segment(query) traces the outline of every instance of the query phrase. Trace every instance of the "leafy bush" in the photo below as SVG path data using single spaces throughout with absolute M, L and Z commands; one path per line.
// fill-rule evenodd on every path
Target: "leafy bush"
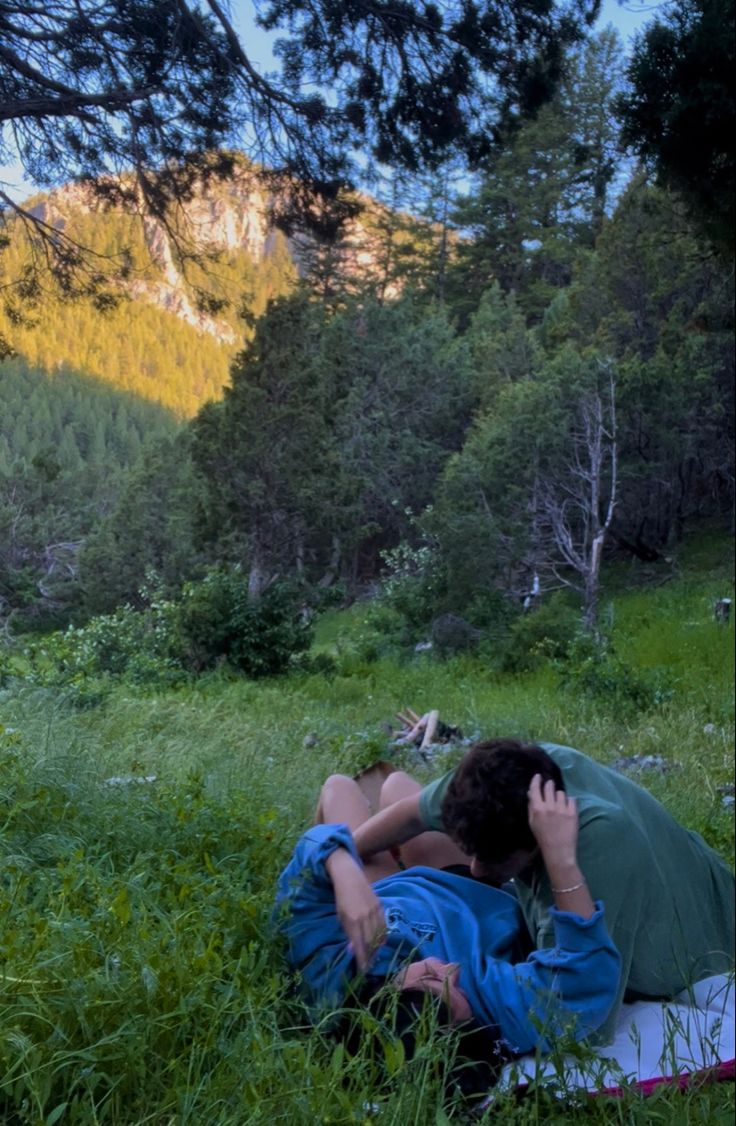
M 47 685 L 62 684 L 79 686 L 88 679 L 110 675 L 123 676 L 135 683 L 175 684 L 187 674 L 179 658 L 175 602 L 154 599 L 146 610 L 138 611 L 127 605 L 119 608 L 112 614 L 95 617 L 82 627 L 69 626 L 65 631 L 51 634 L 26 649 L 36 681 Z
M 536 608 L 519 616 L 508 628 L 502 651 L 500 664 L 503 671 L 514 673 L 530 671 L 549 661 L 565 659 L 580 630 L 580 615 L 558 595 L 553 595 Z
M 440 612 L 445 608 L 443 600 L 444 588 L 443 576 L 436 551 L 427 544 L 414 548 L 405 542 L 384 554 L 386 572 L 381 587 L 380 600 L 404 620 L 409 629 L 414 631 L 421 630 Z
M 361 661 L 374 662 L 386 657 L 400 657 L 408 655 L 416 638 L 402 614 L 379 597 L 366 606 L 363 628 L 353 642 L 353 654 Z
M 674 681 L 665 668 L 637 669 L 623 661 L 612 649 L 604 644 L 598 646 L 589 635 L 579 635 L 567 651 L 564 661 L 557 661 L 562 685 L 578 694 L 614 703 L 619 709 L 645 711 L 670 701 L 674 694 Z
M 213 571 L 201 581 L 185 584 L 180 601 L 164 600 L 143 587 L 140 595 L 150 603 L 143 611 L 125 605 L 112 614 L 95 617 L 82 627 L 69 627 L 63 633 L 51 634 L 27 650 L 35 681 L 47 685 L 71 685 L 80 689 L 91 678 L 122 677 L 134 684 L 172 685 L 223 661 L 252 677 L 274 675 L 285 671 L 293 656 L 309 648 L 313 628 L 303 613 L 294 588 L 284 584 L 270 589 L 255 603 L 248 602 L 247 581 L 237 568 L 227 571 Z
M 211 667 L 224 658 L 234 667 L 252 677 L 275 675 L 285 671 L 293 656 L 308 649 L 312 636 L 312 625 L 304 610 L 296 587 L 285 583 L 271 587 L 255 602 L 249 602 L 247 580 L 238 567 L 228 570 L 211 571 L 202 581 L 185 584 L 178 610 L 178 623 L 186 663 L 196 670 Z

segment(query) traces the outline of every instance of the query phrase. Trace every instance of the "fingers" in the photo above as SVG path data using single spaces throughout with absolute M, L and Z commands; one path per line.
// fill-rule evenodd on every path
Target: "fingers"
M 564 811 L 570 812 L 576 809 L 575 799 L 568 796 L 564 790 L 557 790 L 553 779 L 548 779 L 543 785 L 540 773 L 532 777 L 528 792 L 530 808 Z
M 531 801 L 537 803 L 541 797 L 541 774 L 535 774 L 532 779 L 529 788 L 528 795 Z
M 382 945 L 386 934 L 385 922 L 382 911 L 377 917 L 358 922 L 346 923 L 344 927 L 359 970 L 363 970 L 367 968 L 378 948 Z
M 378 931 L 366 938 L 363 934 L 359 939 L 352 942 L 353 951 L 358 969 L 362 971 L 368 967 L 377 951 L 384 941 L 385 936 L 385 932 Z

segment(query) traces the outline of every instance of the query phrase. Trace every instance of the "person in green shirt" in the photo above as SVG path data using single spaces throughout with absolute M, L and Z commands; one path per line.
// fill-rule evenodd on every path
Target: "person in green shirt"
M 696 833 L 683 828 L 649 792 L 626 777 L 571 748 L 550 743 L 526 745 L 513 740 L 492 740 L 473 746 L 457 768 L 422 789 L 405 776 L 388 778 L 394 795 L 404 794 L 360 827 L 354 841 L 362 859 L 402 846 L 401 857 L 409 864 L 425 830 L 444 831 L 468 858 L 472 875 L 499 884 L 512 880 L 534 945 L 538 950 L 553 943 L 548 911 L 554 896 L 528 826 L 527 807 L 530 780 L 537 772 L 576 799 L 579 816 L 578 862 L 591 895 L 604 903 L 609 930 L 623 961 L 620 991 L 600 1038 L 611 1038 L 621 1000 L 671 997 L 700 979 L 734 968 L 734 876 L 724 861 Z M 380 913 L 366 895 L 366 902 L 354 907 L 352 926 L 363 939 L 382 928 Z

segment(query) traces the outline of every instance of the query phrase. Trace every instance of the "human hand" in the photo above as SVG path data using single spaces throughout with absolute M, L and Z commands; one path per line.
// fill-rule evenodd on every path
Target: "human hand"
M 338 850 L 327 861 L 328 870 L 333 886 L 337 914 L 341 925 L 352 947 L 358 969 L 363 970 L 368 966 L 374 953 L 385 937 L 386 929 L 383 907 L 363 871 L 346 851 Z
M 542 853 L 546 865 L 575 864 L 578 829 L 578 818 L 576 801 L 561 790 L 556 790 L 554 781 L 550 779 L 542 786 L 541 775 L 537 774 L 532 779 L 528 793 L 528 808 L 529 824 Z

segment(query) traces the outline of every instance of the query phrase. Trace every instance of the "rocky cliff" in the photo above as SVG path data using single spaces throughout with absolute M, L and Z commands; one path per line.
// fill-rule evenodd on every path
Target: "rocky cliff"
M 174 221 L 183 241 L 205 253 L 216 252 L 231 260 L 242 253 L 255 264 L 263 263 L 274 253 L 278 240 L 283 238 L 271 220 L 273 200 L 253 170 L 241 164 L 237 166 L 231 178 L 204 185 L 179 210 Z M 231 343 L 235 336 L 231 326 L 200 308 L 184 271 L 170 232 L 156 218 L 141 216 L 142 233 L 152 269 L 137 274 L 127 283 L 131 296 L 151 303 L 180 318 L 196 328 Z M 72 236 L 82 217 L 121 212 L 120 205 L 113 207 L 83 185 L 68 185 L 37 198 L 28 210 L 45 223 Z M 359 218 L 349 224 L 340 242 L 341 269 L 344 273 L 364 278 L 377 274 L 379 257 L 375 233 Z M 296 272 L 303 273 L 310 256 L 310 240 L 301 236 L 286 240 Z M 373 201 L 365 201 L 375 215 L 378 205 Z

